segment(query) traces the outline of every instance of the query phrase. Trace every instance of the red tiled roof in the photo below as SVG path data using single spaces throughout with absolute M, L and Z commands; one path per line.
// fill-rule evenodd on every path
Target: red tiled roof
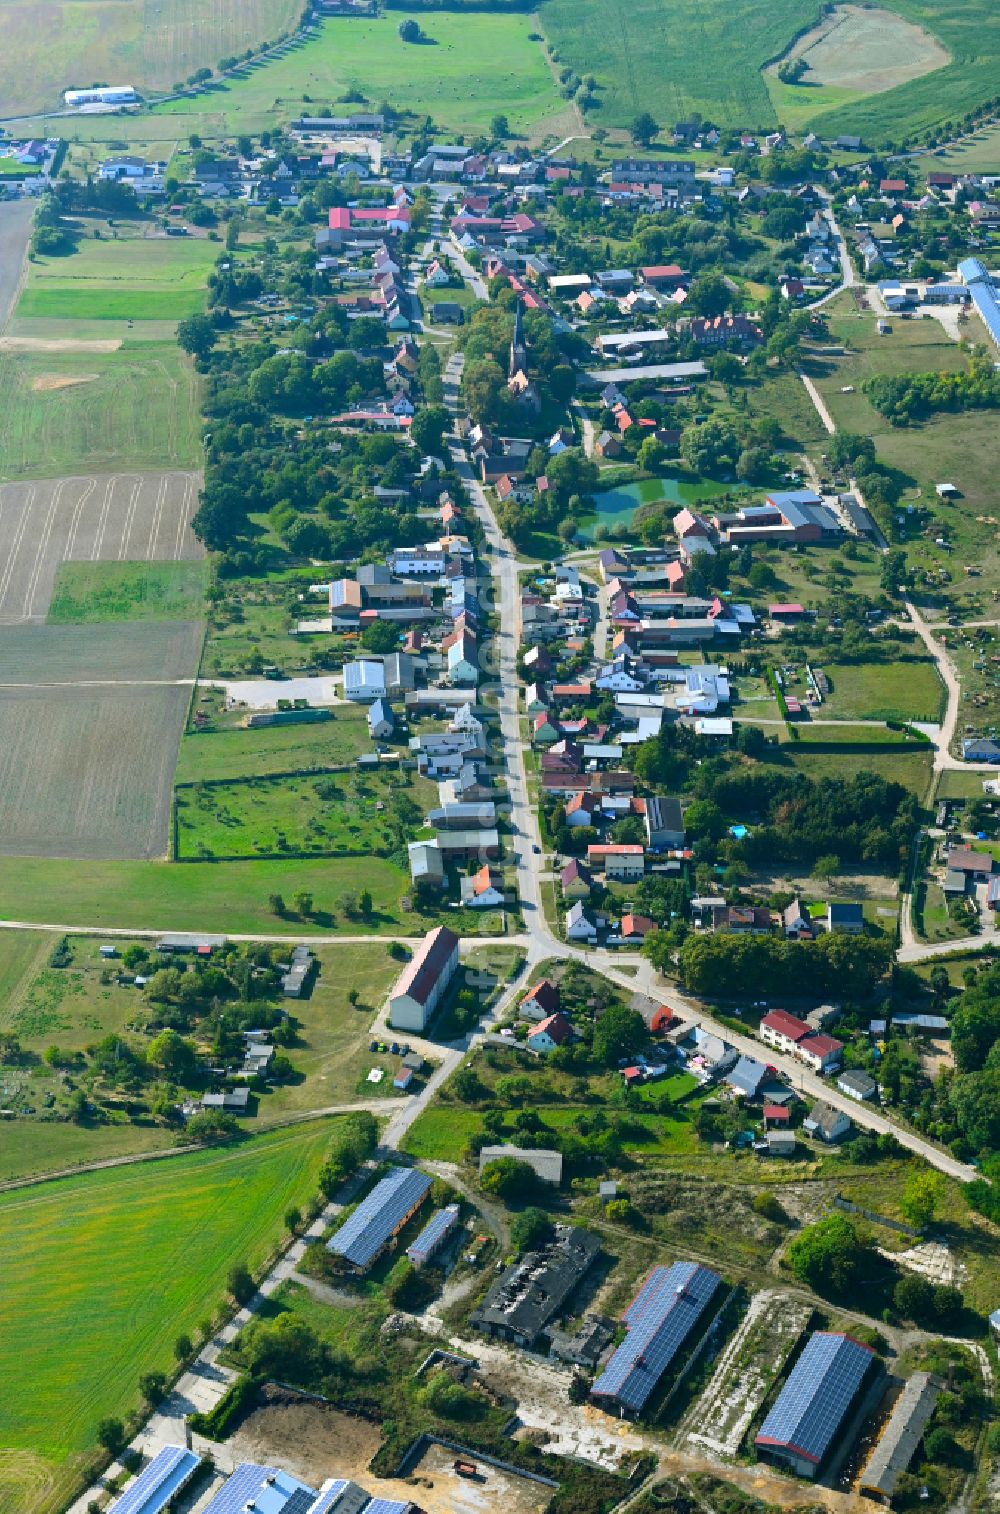
M 777 1034 L 798 1042 L 812 1034 L 811 1029 L 807 1024 L 786 1011 L 778 1009 L 770 1012 L 761 1020 L 761 1029 L 767 1028 Z

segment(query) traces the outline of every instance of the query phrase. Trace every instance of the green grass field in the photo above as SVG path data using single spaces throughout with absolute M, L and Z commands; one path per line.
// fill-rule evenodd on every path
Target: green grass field
M 180 319 L 204 307 L 207 275 L 219 255 L 219 245 L 201 237 L 172 237 L 129 234 L 118 237 L 85 237 L 70 256 L 36 258 L 30 265 L 29 278 L 16 312 L 23 318 L 159 320 Z
M 208 573 L 206 561 L 174 561 L 150 563 L 65 562 L 60 566 L 47 618 L 50 623 L 73 623 L 196 620 L 203 614 Z
M 273 38 L 294 26 L 300 12 L 293 0 L 221 0 L 209 7 L 195 5 L 194 0 L 48 0 L 42 14 L 33 0 L 3 0 L 0 5 L 4 42 L 0 55 L 0 94 L 10 114 L 57 107 L 63 89 L 97 80 L 119 81 L 165 90 L 200 66 L 213 66 L 221 58 Z
M 336 707 L 333 720 L 315 724 L 277 726 L 249 729 L 238 727 L 223 730 L 188 732 L 182 739 L 177 774 L 177 782 L 191 783 L 211 779 L 253 777 L 311 767 L 335 766 L 353 761 L 360 752 L 370 750 L 371 745 L 364 708 L 352 705 Z
M 832 692 L 818 713 L 821 718 L 852 720 L 898 720 L 937 721 L 941 717 L 945 690 L 930 660 L 912 660 L 897 664 L 822 664 L 830 683 Z
M 77 1477 L 93 1456 L 96 1425 L 104 1416 L 128 1414 L 138 1406 L 137 1382 L 144 1371 L 172 1369 L 172 1343 L 182 1331 L 192 1332 L 222 1304 L 227 1270 L 236 1259 L 258 1267 L 281 1239 L 285 1209 L 312 1196 L 331 1130 L 319 1123 L 301 1130 L 259 1136 L 233 1149 L 199 1152 L 159 1163 L 94 1173 L 0 1196 L 0 1236 L 5 1257 L 5 1326 L 0 1339 L 0 1373 L 9 1385 L 31 1361 L 31 1392 L 5 1393 L 0 1408 L 0 1443 L 8 1453 L 23 1453 L 20 1485 L 0 1482 L 0 1509 L 6 1514 L 45 1514 L 62 1506 Z
M 150 469 L 199 466 L 201 458 L 198 378 L 190 362 L 174 343 L 129 341 L 113 352 L 0 351 L 0 387 L 6 399 L 0 423 L 0 480 L 53 477 L 117 470 L 134 466 Z
M 393 863 L 376 858 L 301 859 L 181 864 L 162 862 L 104 861 L 20 857 L 16 867 L 0 867 L 0 917 L 30 921 L 86 925 L 271 934 L 326 934 L 332 929 L 323 912 L 335 910 L 334 930 L 346 934 L 423 934 L 428 927 L 425 916 L 404 913 L 398 904 L 410 881 Z M 269 894 L 280 893 L 289 901 L 297 889 L 313 893 L 317 915 L 313 920 L 276 918 L 269 904 Z M 358 893 L 363 887 L 372 892 L 375 916 L 371 921 L 352 920 L 338 910 L 338 901 L 345 892 Z
M 179 858 L 279 856 L 288 852 L 353 853 L 359 857 L 388 856 L 399 850 L 421 825 L 424 813 L 437 801 L 434 784 L 408 773 L 354 772 L 304 777 L 287 774 L 226 783 L 205 784 L 176 791 Z
M 167 104 L 135 122 L 148 134 L 154 122 L 175 122 L 178 136 L 195 129 L 207 138 L 238 130 L 257 131 L 299 115 L 305 102 L 314 111 L 335 101 L 351 88 L 361 89 L 373 103 L 388 99 L 397 110 L 432 119 L 451 130 L 471 133 L 486 132 L 496 111 L 505 112 L 513 130 L 539 138 L 547 133 L 573 130 L 578 122 L 559 95 L 539 43 L 530 39 L 535 26 L 529 14 L 414 12 L 431 45 L 402 43 L 397 28 L 408 12 L 395 10 L 380 18 L 330 18 L 321 23 L 319 37 L 296 46 L 287 55 L 238 79 L 225 82 L 197 97 Z

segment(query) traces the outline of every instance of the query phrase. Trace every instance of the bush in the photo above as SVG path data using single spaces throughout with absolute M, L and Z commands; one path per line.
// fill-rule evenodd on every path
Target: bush
M 763 1192 L 754 1196 L 752 1203 L 753 1212 L 775 1223 L 787 1223 L 788 1215 L 776 1197 L 771 1192 Z

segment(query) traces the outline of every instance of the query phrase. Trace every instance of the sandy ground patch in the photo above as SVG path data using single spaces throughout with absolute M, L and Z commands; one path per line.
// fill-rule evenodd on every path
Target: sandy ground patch
M 923 1242 L 905 1251 L 893 1252 L 880 1249 L 882 1254 L 895 1263 L 922 1276 L 934 1284 L 961 1286 L 968 1276 L 967 1268 L 956 1259 L 948 1246 L 941 1242 Z
M 272 1390 L 273 1403 L 252 1413 L 229 1441 L 213 1449 L 221 1471 L 248 1460 L 279 1467 L 315 1487 L 331 1476 L 351 1478 L 375 1497 L 413 1501 L 428 1514 L 489 1514 L 502 1509 L 504 1514 L 540 1514 L 552 1497 L 552 1488 L 477 1461 L 479 1476 L 471 1481 L 461 1478 L 453 1470 L 454 1453 L 431 1444 L 404 1479 L 378 1479 L 367 1470 L 382 1437 L 377 1426 L 344 1414 L 331 1406 L 288 1398 L 279 1390 Z
M 33 380 L 31 386 L 32 390 L 36 392 L 52 392 L 97 381 L 100 375 L 96 374 L 64 375 L 54 373 L 39 375 Z
M 948 51 L 923 28 L 888 10 L 849 5 L 838 6 L 809 31 L 802 35 L 781 61 L 801 57 L 809 67 L 801 82 L 807 85 L 824 85 L 866 94 L 881 93 L 946 65 L 950 61 Z M 776 74 L 779 63 L 768 70 Z
M 62 353 L 98 353 L 105 354 L 117 351 L 122 345 L 122 339 L 50 338 L 5 336 L 0 338 L 0 351 L 17 352 Z
M 337 692 L 337 681 L 331 676 L 308 676 L 299 678 L 274 680 L 260 679 L 237 680 L 201 679 L 200 685 L 224 689 L 227 709 L 268 710 L 276 709 L 278 700 L 305 699 L 312 706 L 328 706 L 347 703 Z

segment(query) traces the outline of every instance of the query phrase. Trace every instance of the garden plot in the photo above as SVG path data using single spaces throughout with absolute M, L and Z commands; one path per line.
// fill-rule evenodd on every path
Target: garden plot
M 676 1435 L 677 1443 L 727 1459 L 735 1460 L 744 1437 L 813 1311 L 809 1304 L 770 1290 L 755 1295 L 741 1324 L 721 1354 L 707 1386 L 685 1416 Z
M 0 624 L 45 619 L 59 566 L 64 562 L 176 561 L 200 559 L 205 553 L 189 527 L 196 506 L 200 475 L 188 472 L 133 473 L 10 483 L 0 486 Z

